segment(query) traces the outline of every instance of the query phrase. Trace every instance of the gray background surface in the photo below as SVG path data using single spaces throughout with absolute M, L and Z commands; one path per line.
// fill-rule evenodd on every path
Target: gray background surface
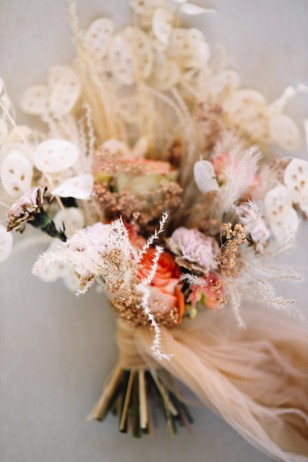
M 10 260 L 0 267 L 0 462 L 124 462 L 147 460 L 206 462 L 265 462 L 270 460 L 250 446 L 220 419 L 204 409 L 194 409 L 195 423 L 192 435 L 184 431 L 176 438 L 167 437 L 162 428 L 157 432 L 158 438 L 146 438 L 140 441 L 121 435 L 115 430 L 116 422 L 111 418 L 102 424 L 85 422 L 85 417 L 101 391 L 103 381 L 117 358 L 114 340 L 114 319 L 102 296 L 93 292 L 84 297 L 76 298 L 60 283 L 46 284 L 31 276 L 31 267 L 38 253 L 37 247 L 13 254 Z M 240 70 L 246 87 L 257 87 L 270 99 L 277 98 L 286 85 L 302 82 L 308 84 L 308 0 L 210 0 L 199 4 L 217 8 L 218 14 L 200 17 L 188 22 L 203 29 L 210 43 L 221 43 L 229 50 L 235 68 Z M 0 74 L 6 82 L 8 91 L 16 105 L 23 90 L 30 84 L 43 80 L 48 66 L 68 61 L 73 53 L 69 30 L 66 23 L 66 0 L 0 0 Z M 78 0 L 82 27 L 100 15 L 112 16 L 120 27 L 128 21 L 129 11 L 126 0 Z M 286 255 L 283 260 L 300 268 L 307 266 L 307 225 L 301 230 L 297 248 L 292 255 Z M 284 295 L 297 295 L 301 309 L 307 309 L 307 284 L 283 286 Z M 307 97 L 303 97 L 290 104 L 290 111 L 299 119 L 308 113 Z M 308 158 L 303 146 L 300 155 Z M 19 121 L 24 120 L 18 112 Z

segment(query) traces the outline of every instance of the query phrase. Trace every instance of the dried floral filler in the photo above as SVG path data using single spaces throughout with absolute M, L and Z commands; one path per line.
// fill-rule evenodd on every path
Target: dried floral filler
M 308 216 L 308 162 L 289 155 L 298 149 L 302 134 L 297 125 L 285 112 L 289 99 L 308 92 L 306 86 L 288 87 L 280 98 L 270 103 L 257 90 L 241 87 L 239 74 L 226 67 L 224 54 L 212 52 L 201 30 L 180 26 L 179 15 L 211 12 L 184 1 L 132 0 L 132 24 L 117 31 L 109 18 L 98 18 L 85 30 L 80 29 L 74 3 L 69 2 L 70 20 L 76 51 L 72 64 L 52 66 L 48 71 L 46 81 L 25 90 L 20 103 L 23 111 L 40 119 L 39 129 L 16 125 L 11 103 L 0 81 L 1 207 L 7 210 L 7 227 L 0 226 L 0 257 L 3 262 L 9 256 L 12 246 L 12 230 L 22 231 L 30 225 L 42 231 L 49 247 L 33 266 L 33 273 L 48 283 L 62 278 L 66 287 L 81 295 L 94 285 L 105 293 L 116 316 L 119 359 L 89 417 L 101 421 L 110 412 L 118 415 L 120 432 L 132 432 L 135 437 L 153 433 L 153 413 L 161 409 L 169 432 L 174 435 L 180 426 L 190 426 L 192 418 L 175 378 L 193 391 L 200 401 L 217 413 L 251 443 L 277 460 L 292 462 L 308 461 L 308 346 L 307 325 L 292 301 L 277 296 L 272 283 L 276 280 L 301 278 L 292 269 L 276 266 L 275 257 L 293 246 L 299 225 Z

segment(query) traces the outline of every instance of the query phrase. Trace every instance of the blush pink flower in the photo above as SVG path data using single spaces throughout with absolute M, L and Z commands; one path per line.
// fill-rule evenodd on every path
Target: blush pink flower
M 172 250 L 181 257 L 177 261 L 185 266 L 188 264 L 194 269 L 200 270 L 207 273 L 217 267 L 217 256 L 219 252 L 219 247 L 215 239 L 209 236 L 205 236 L 197 230 L 180 227 L 174 231 L 169 241 L 169 244 Z
M 223 177 L 226 166 L 228 162 L 228 159 L 229 157 L 227 153 L 223 153 L 225 154 L 220 154 L 214 157 L 212 161 L 216 175 L 221 179 Z
M 123 165 L 128 166 L 130 165 L 135 167 L 139 167 L 143 170 L 145 174 L 154 173 L 161 175 L 165 175 L 171 172 L 172 169 L 171 164 L 165 161 L 152 160 L 148 159 L 140 158 L 128 158 L 130 159 L 121 160 L 119 161 L 123 163 Z
M 204 285 L 200 286 L 195 286 L 192 291 L 188 298 L 188 302 L 192 305 L 193 308 L 197 308 L 201 305 L 208 309 L 216 309 L 220 307 L 223 303 L 223 293 L 222 284 L 218 276 L 214 273 L 210 273 L 207 278 L 204 278 Z

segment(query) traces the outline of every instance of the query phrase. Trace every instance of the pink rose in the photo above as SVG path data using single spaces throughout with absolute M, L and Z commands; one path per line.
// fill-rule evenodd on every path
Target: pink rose
M 215 273 L 210 273 L 208 277 L 204 279 L 204 285 L 200 286 L 195 286 L 192 291 L 188 298 L 188 302 L 191 303 L 193 308 L 195 308 L 199 305 L 209 309 L 215 309 L 223 304 L 223 297 L 222 282 Z

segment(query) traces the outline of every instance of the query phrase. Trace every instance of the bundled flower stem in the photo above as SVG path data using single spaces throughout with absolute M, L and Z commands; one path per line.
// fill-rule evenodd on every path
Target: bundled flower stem
M 169 390 L 160 376 L 159 371 L 138 369 L 139 370 L 123 369 L 116 367 L 110 379 L 105 385 L 103 394 L 90 413 L 87 420 L 96 420 L 101 421 L 105 419 L 109 412 L 119 417 L 119 431 L 123 433 L 131 431 L 134 437 L 139 438 L 146 434 L 153 434 L 154 425 L 152 416 L 158 407 L 166 420 L 167 430 L 171 435 L 175 435 L 178 430 L 178 425 L 187 427 L 194 422 L 187 407 L 174 392 Z
M 119 430 L 124 433 L 131 431 L 135 437 L 140 437 L 144 434 L 153 434 L 154 428 L 154 417 L 156 409 L 160 410 L 166 421 L 168 434 L 177 434 L 177 425 L 189 427 L 193 420 L 187 407 L 183 401 L 171 376 L 164 371 L 153 362 L 151 367 L 145 360 L 142 355 L 134 349 L 134 330 L 118 319 L 118 327 L 117 340 L 120 354 L 118 363 L 104 386 L 102 394 L 89 415 L 87 420 L 103 420 L 111 412 L 119 416 Z

